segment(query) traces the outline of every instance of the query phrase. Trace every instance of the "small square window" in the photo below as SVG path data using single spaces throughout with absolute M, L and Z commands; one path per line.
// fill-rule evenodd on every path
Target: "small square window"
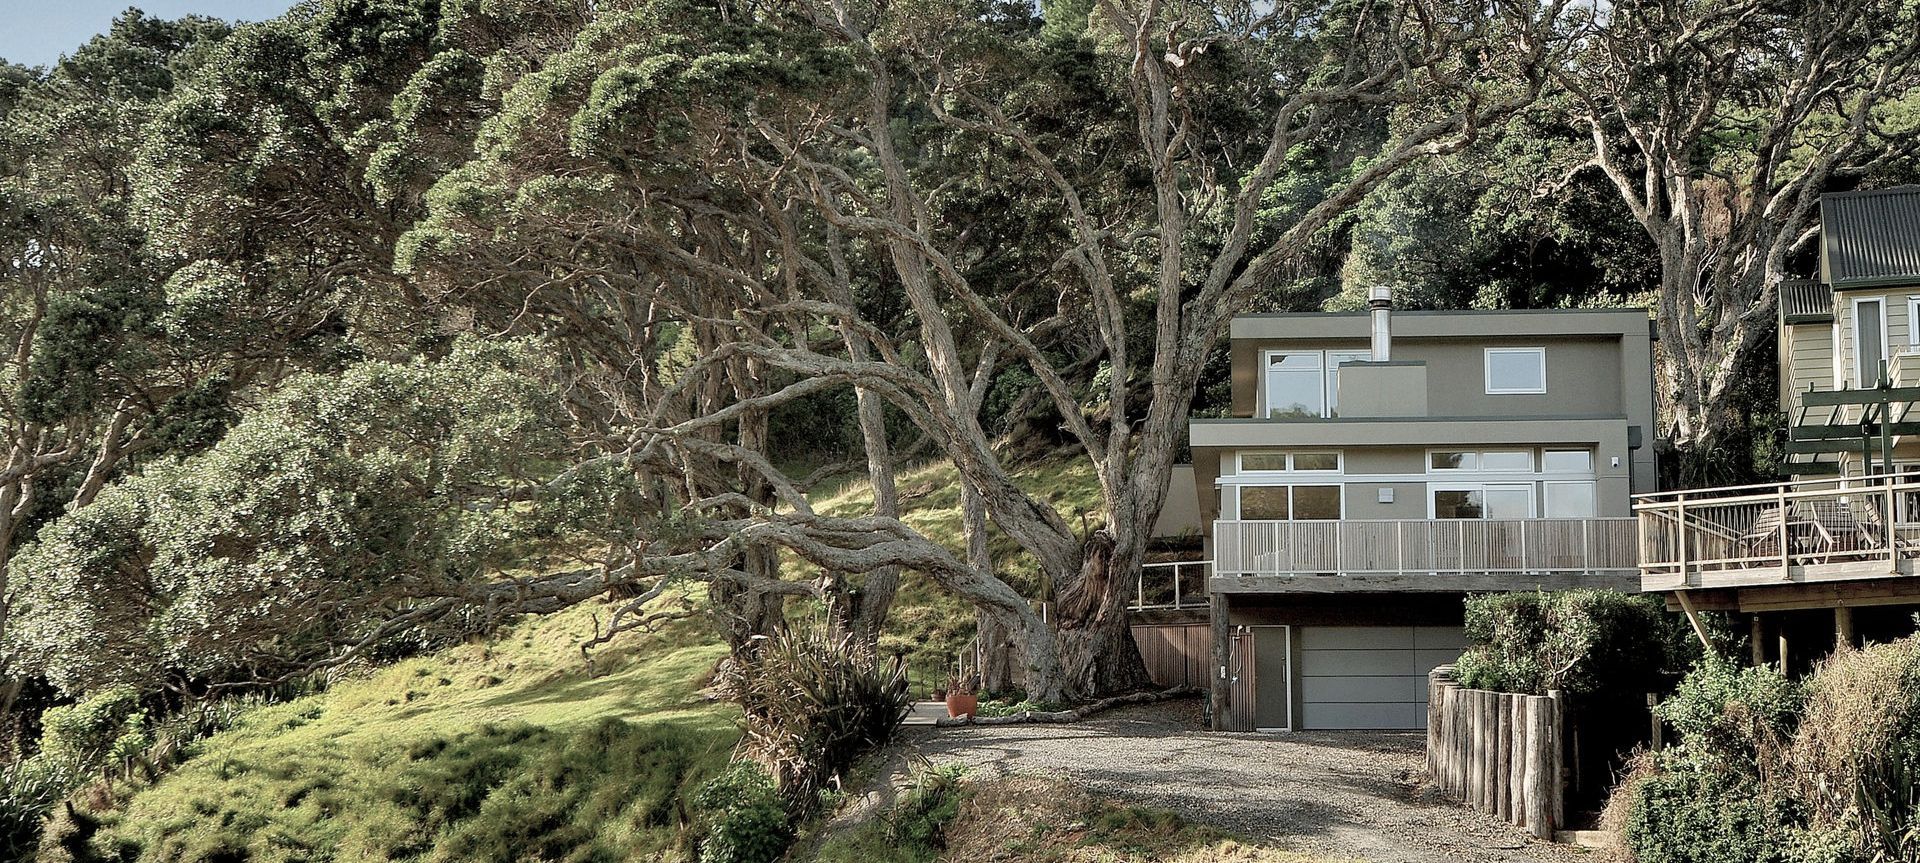
M 1486 348 L 1485 353 L 1485 391 L 1489 394 L 1540 394 L 1546 392 L 1545 354 L 1543 348 Z
M 1310 453 L 1297 453 L 1293 455 L 1292 469 L 1298 471 L 1334 471 L 1339 469 L 1339 461 L 1338 454 L 1327 452 L 1314 452 Z

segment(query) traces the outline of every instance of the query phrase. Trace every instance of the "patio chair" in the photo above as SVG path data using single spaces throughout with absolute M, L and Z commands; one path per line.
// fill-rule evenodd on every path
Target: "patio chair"
M 1841 500 L 1814 500 L 1801 504 L 1814 533 L 1815 550 L 1821 554 L 1815 562 L 1825 563 L 1833 553 L 1874 547 L 1875 542 L 1862 527 L 1849 503 Z
M 1787 508 L 1783 506 L 1771 506 L 1763 509 L 1740 537 L 1737 544 L 1738 553 L 1744 557 L 1755 557 L 1774 556 L 1779 555 L 1783 524 L 1786 520 Z

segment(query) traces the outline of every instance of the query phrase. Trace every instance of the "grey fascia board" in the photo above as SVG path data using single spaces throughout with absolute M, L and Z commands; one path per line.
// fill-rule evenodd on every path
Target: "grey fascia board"
M 1192 420 L 1189 439 L 1193 447 L 1310 446 L 1401 446 L 1514 443 L 1577 443 L 1601 441 L 1612 435 L 1624 435 L 1628 419 L 1623 415 L 1612 416 L 1399 418 L 1336 418 L 1298 421 L 1244 418 Z
M 1846 279 L 1835 280 L 1829 287 L 1836 292 L 1842 291 L 1906 286 L 1920 291 L 1920 276 L 1907 274 L 1887 277 Z
M 1481 338 L 1504 337 L 1637 336 L 1648 332 L 1648 315 L 1645 309 L 1554 309 L 1544 310 L 1454 311 L 1397 311 L 1391 314 L 1394 338 Z M 1284 313 L 1234 316 L 1230 324 L 1230 339 L 1366 339 L 1370 334 L 1368 312 L 1327 312 L 1323 313 Z

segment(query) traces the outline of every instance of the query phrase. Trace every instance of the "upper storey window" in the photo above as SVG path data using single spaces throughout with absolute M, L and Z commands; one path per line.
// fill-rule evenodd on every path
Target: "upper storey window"
M 1541 394 L 1546 392 L 1545 350 L 1538 347 L 1485 348 L 1485 391 L 1489 394 Z
M 1338 375 L 1341 364 L 1370 359 L 1369 351 L 1335 350 L 1310 350 L 1306 351 L 1269 351 L 1262 354 L 1263 379 L 1262 384 L 1263 415 L 1272 418 L 1318 418 L 1338 415 Z

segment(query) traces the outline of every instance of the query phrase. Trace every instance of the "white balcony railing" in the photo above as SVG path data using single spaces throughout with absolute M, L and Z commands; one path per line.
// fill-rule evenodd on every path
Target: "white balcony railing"
M 1795 482 L 1639 495 L 1635 505 L 1641 532 L 1640 565 L 1644 584 L 1663 588 L 1695 586 L 1745 571 L 1767 571 L 1772 578 L 1786 577 L 1794 568 L 1835 564 L 1885 564 L 1887 573 L 1898 571 L 1901 560 L 1916 557 L 1920 539 L 1920 477 L 1871 477 L 1809 479 Z
M 1636 526 L 1634 518 L 1597 518 L 1589 519 L 1524 519 L 1215 521 L 1215 572 L 1218 577 L 1287 575 L 1426 574 L 1626 574 L 1636 572 Z

